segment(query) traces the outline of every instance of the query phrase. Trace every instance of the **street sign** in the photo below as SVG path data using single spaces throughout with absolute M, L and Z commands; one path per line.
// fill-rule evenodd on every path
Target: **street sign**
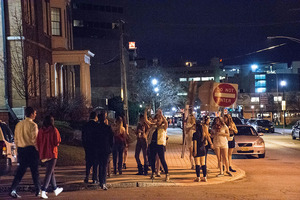
M 213 99 L 216 104 L 221 107 L 228 107 L 232 105 L 236 102 L 237 98 L 237 90 L 234 86 L 234 84 L 222 83 L 216 86 L 213 91 Z
M 136 49 L 135 42 L 129 42 L 129 49 Z
M 282 110 L 285 111 L 286 109 L 286 101 L 284 100 L 282 100 Z

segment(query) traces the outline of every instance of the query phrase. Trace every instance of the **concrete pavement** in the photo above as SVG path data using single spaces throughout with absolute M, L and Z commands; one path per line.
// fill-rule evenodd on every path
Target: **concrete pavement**
M 168 131 L 169 139 L 166 154 L 166 159 L 169 169 L 170 179 L 169 183 L 164 181 L 165 175 L 163 174 L 152 181 L 150 175 L 146 176 L 142 175 L 135 175 L 137 172 L 136 162 L 134 156 L 135 143 L 130 145 L 129 150 L 127 164 L 127 169 L 124 170 L 122 175 L 112 175 L 107 181 L 108 187 L 113 188 L 136 187 L 149 187 L 172 186 L 194 186 L 214 184 L 218 184 L 243 178 L 245 176 L 245 172 L 234 165 L 234 159 L 233 162 L 233 168 L 237 170 L 232 177 L 229 176 L 217 177 L 219 171 L 217 167 L 217 159 L 213 152 L 209 151 L 207 162 L 208 172 L 208 182 L 194 182 L 195 174 L 195 170 L 191 170 L 191 165 L 188 156 L 188 151 L 185 151 L 185 157 L 181 159 L 182 145 L 181 146 L 182 140 L 181 129 L 175 128 L 169 128 Z M 69 167 L 57 167 L 55 171 L 58 186 L 64 187 L 64 190 L 70 191 L 86 189 L 95 189 L 99 188 L 98 185 L 88 184 L 83 183 L 85 168 L 84 166 L 71 166 Z M 0 192 L 8 192 L 13 178 L 12 175 L 0 176 Z M 30 172 L 28 170 L 23 179 L 19 187 L 21 191 L 27 191 L 33 188 Z M 41 180 L 43 179 L 45 172 L 45 168 L 40 167 Z

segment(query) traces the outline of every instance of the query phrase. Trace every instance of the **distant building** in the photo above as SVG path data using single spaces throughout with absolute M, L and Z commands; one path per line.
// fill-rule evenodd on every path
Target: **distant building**
M 126 1 L 122 0 L 105 0 L 101 1 L 89 0 L 72 0 L 73 18 L 74 48 L 79 49 L 89 49 L 96 54 L 95 58 L 91 61 L 92 66 L 91 69 L 92 105 L 95 107 L 100 106 L 105 106 L 106 99 L 109 99 L 115 96 L 122 96 L 121 77 L 120 56 L 121 49 L 120 44 L 121 33 L 124 40 L 123 47 L 124 63 L 128 69 L 129 65 L 129 53 L 127 50 L 127 40 L 128 36 L 126 34 Z M 122 26 L 123 31 L 120 30 Z

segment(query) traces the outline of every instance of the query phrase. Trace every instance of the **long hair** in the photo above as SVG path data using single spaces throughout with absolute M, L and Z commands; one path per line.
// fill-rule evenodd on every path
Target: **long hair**
M 194 124 L 196 123 L 196 119 L 193 114 L 191 114 L 188 116 L 188 120 L 187 123 Z
M 224 117 L 224 121 L 227 126 L 231 125 L 230 124 L 234 123 L 232 118 L 230 114 L 225 114 Z M 227 124 L 225 118 L 229 119 L 227 120 Z
M 213 128 L 215 128 L 219 129 L 225 125 L 225 124 L 222 118 L 220 117 L 216 117 L 213 122 L 212 125 Z M 220 121 L 220 124 L 218 125 L 217 122 L 218 121 Z M 221 127 L 219 127 L 219 125 L 221 125 Z M 217 124 L 218 126 L 217 128 Z
M 122 132 L 120 131 L 124 128 L 123 124 L 123 120 L 122 117 L 118 116 L 120 117 L 117 117 L 116 122 L 117 129 L 119 132 L 120 133 Z
M 203 124 L 206 125 L 207 125 L 207 121 L 211 118 L 207 115 L 205 116 L 204 116 L 203 120 Z
M 46 128 L 50 127 L 54 127 L 54 118 L 52 116 L 48 115 L 47 115 L 44 120 L 43 123 L 43 127 Z
M 204 135 L 202 125 L 200 122 L 197 122 L 196 125 L 196 132 L 200 135 L 201 141 L 202 143 L 204 140 Z

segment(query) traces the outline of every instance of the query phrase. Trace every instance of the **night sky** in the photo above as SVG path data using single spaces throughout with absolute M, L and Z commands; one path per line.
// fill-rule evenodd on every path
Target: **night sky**
M 159 58 L 163 65 L 171 65 L 177 62 L 189 60 L 196 61 L 200 64 L 207 64 L 214 55 L 222 58 L 229 64 L 241 64 L 250 62 L 283 61 L 300 58 L 300 44 L 295 43 L 285 39 L 267 40 L 267 36 L 281 35 L 300 38 L 300 0 L 294 0 L 279 1 L 271 0 L 225 0 L 221 1 L 205 0 L 128 0 L 129 5 L 128 12 L 128 30 L 130 34 L 129 39 L 136 41 L 138 49 L 139 56 L 147 59 L 151 59 L 155 57 Z M 265 52 L 248 56 L 242 55 L 282 43 L 288 43 L 285 46 Z

